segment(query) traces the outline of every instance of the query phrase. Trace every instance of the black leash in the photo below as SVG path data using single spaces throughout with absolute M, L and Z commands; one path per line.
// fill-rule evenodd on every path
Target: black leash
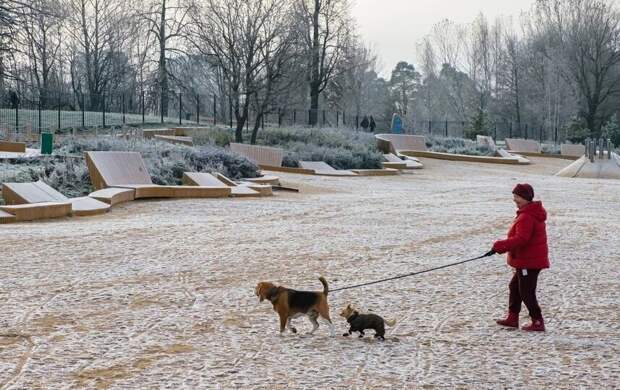
M 478 257 L 449 264 L 429 269 L 396 276 L 384 279 L 374 281 L 351 286 L 344 287 L 335 289 L 330 289 L 329 292 L 333 292 L 350 289 L 356 288 L 360 287 L 379 283 L 398 279 L 421 274 L 445 268 L 458 265 L 465 263 L 470 262 L 491 256 L 495 253 L 490 252 Z

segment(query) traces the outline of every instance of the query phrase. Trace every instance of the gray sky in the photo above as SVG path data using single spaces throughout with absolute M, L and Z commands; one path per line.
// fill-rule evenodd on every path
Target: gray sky
M 353 14 L 358 24 L 358 29 L 366 43 L 370 43 L 381 59 L 380 73 L 387 77 L 397 62 L 401 60 L 412 62 L 418 67 L 416 59 L 416 45 L 431 29 L 434 24 L 445 18 L 461 23 L 472 22 L 481 11 L 491 22 L 496 16 L 507 15 L 518 16 L 522 10 L 529 9 L 536 0 L 354 0 Z

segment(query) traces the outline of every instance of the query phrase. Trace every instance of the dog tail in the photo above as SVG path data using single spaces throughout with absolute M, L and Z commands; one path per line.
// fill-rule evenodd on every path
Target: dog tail
M 389 326 L 389 327 L 393 327 L 396 323 L 396 320 L 385 320 L 385 324 Z
M 321 276 L 319 279 L 322 284 L 324 288 L 323 290 L 323 294 L 326 296 L 328 295 L 329 289 L 328 284 L 325 278 Z

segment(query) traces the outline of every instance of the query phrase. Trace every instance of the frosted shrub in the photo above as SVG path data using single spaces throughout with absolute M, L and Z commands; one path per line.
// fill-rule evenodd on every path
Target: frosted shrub
M 212 146 L 193 147 L 169 144 L 157 141 L 127 140 L 100 137 L 83 139 L 66 139 L 58 145 L 53 156 L 36 159 L 24 159 L 0 164 L 0 182 L 28 182 L 42 180 L 65 195 L 71 197 L 84 196 L 92 191 L 89 173 L 83 155 L 83 151 L 133 151 L 140 152 L 154 183 L 164 185 L 178 185 L 182 183 L 183 172 L 220 172 L 234 179 L 245 177 L 258 177 L 258 167 L 247 159 L 224 149 Z
M 477 142 L 468 139 L 449 137 L 432 136 L 426 136 L 426 143 L 427 147 L 430 151 L 446 153 L 480 156 L 491 156 L 496 153 L 488 147 L 478 145 Z

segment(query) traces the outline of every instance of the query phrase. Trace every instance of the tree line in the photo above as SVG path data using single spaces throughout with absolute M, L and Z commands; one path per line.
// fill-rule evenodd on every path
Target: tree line
M 112 95 L 127 97 L 127 104 L 149 105 L 166 116 L 174 102 L 169 92 L 213 96 L 219 101 L 221 120 L 231 113 L 235 120 L 237 142 L 243 139 L 243 129 L 251 119 L 251 141 L 255 141 L 263 116 L 274 114 L 281 108 L 307 107 L 310 124 L 319 125 L 321 109 L 344 110 L 361 117 L 371 113 L 377 118 L 390 118 L 395 111 L 410 121 L 461 121 L 469 123 L 472 133 L 489 132 L 491 122 L 514 122 L 517 134 L 525 123 L 552 131 L 558 128 L 577 136 L 600 135 L 620 105 L 620 15 L 612 0 L 540 0 L 517 17 L 500 17 L 490 21 L 482 14 L 466 25 L 440 20 L 416 47 L 417 64 L 399 62 L 388 77 L 382 77 L 376 52 L 361 39 L 348 0 L 9 0 L 0 3 L 0 94 L 39 102 L 44 108 L 54 106 L 56 94 L 70 95 L 79 109 L 99 110 Z

